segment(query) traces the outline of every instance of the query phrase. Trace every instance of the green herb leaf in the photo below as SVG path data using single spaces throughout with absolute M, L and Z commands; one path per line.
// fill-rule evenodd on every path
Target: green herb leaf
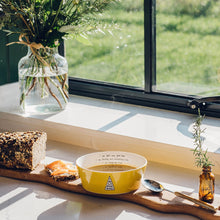
M 194 146 L 195 146 L 193 150 L 192 150 L 195 157 L 195 165 L 198 167 L 203 167 L 214 166 L 214 165 L 209 159 L 208 155 L 207 154 L 208 150 L 209 149 L 203 150 L 202 146 L 204 141 L 204 137 L 202 137 L 202 135 L 205 131 L 206 130 L 201 128 L 201 127 L 203 119 L 204 119 L 205 115 L 202 116 L 200 112 L 200 109 L 198 109 L 198 116 L 195 121 L 193 125 L 193 130 Z

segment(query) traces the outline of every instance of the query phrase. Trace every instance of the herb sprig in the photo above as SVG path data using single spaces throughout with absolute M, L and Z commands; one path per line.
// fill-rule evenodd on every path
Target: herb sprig
M 195 148 L 193 150 L 193 154 L 195 157 L 195 165 L 198 167 L 203 167 L 214 166 L 214 164 L 209 160 L 209 156 L 207 155 L 208 149 L 204 150 L 203 149 L 204 137 L 202 137 L 202 134 L 205 132 L 206 128 L 203 129 L 201 128 L 202 122 L 205 117 L 205 115 L 201 115 L 200 110 L 198 107 L 198 115 L 193 125 L 193 132 L 194 144 Z
M 96 29 L 100 22 L 100 19 L 91 18 L 91 15 L 99 15 L 113 3 L 120 0 L 0 0 L 0 28 L 10 33 L 17 33 L 27 37 L 31 43 L 33 42 L 42 44 L 45 47 L 57 47 L 56 42 L 60 42 L 65 37 L 72 34 L 80 35 L 91 29 Z

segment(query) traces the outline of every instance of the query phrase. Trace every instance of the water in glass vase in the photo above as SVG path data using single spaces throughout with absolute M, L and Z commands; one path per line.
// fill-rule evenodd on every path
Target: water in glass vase
M 19 71 L 20 92 L 21 90 L 20 99 L 20 105 L 22 109 L 25 113 L 34 114 L 49 114 L 55 113 L 65 108 L 68 101 L 68 77 L 67 73 L 61 74 L 55 74 L 57 73 L 46 75 L 42 77 L 42 74 L 30 75 L 23 74 Z
M 20 87 L 20 106 L 24 113 L 31 114 L 52 114 L 64 109 L 67 104 L 68 100 L 68 64 L 66 59 L 62 56 L 57 53 L 57 48 L 44 48 L 36 49 L 28 47 L 28 51 L 27 55 L 21 58 L 18 64 L 19 79 Z

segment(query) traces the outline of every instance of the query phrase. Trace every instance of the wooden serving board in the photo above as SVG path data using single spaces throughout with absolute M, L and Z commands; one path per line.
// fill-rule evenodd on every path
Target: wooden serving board
M 161 193 L 153 193 L 147 190 L 142 186 L 136 191 L 131 193 L 120 195 L 100 195 L 91 193 L 84 190 L 81 184 L 81 180 L 79 179 L 72 181 L 56 181 L 48 175 L 44 169 L 44 165 L 39 165 L 35 170 L 31 171 L 25 171 L 8 169 L 0 168 L 0 176 L 13 178 L 22 180 L 38 182 L 44 183 L 65 190 L 72 192 L 93 196 L 121 200 L 126 201 L 141 205 L 153 210 L 166 213 L 171 213 L 186 214 L 195 216 L 201 219 L 210 220 L 220 219 L 220 209 L 215 213 L 198 206 L 189 201 L 177 197 L 171 193 L 164 191 Z M 220 204 L 220 198 L 216 198 L 213 205 L 217 208 Z M 197 194 L 193 194 L 192 197 L 197 198 Z

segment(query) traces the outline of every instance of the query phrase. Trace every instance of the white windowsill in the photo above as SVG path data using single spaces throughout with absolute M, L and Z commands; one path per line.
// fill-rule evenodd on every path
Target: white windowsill
M 145 156 L 150 161 L 192 169 L 197 169 L 194 165 L 194 158 L 191 149 L 193 148 L 192 129 L 192 124 L 195 116 L 150 108 L 124 104 L 76 96 L 70 96 L 70 101 L 65 110 L 53 115 L 30 116 L 21 114 L 18 107 L 19 99 L 19 94 L 18 83 L 12 83 L 0 87 L 0 130 L 12 131 L 25 130 L 42 130 L 48 133 L 48 139 L 77 146 L 89 148 L 95 150 L 118 150 L 135 152 Z M 205 138 L 205 147 L 208 147 L 209 154 L 215 164 L 212 171 L 216 174 L 220 174 L 220 142 L 219 138 L 220 128 L 220 119 L 210 118 L 205 118 L 203 125 L 206 127 Z

